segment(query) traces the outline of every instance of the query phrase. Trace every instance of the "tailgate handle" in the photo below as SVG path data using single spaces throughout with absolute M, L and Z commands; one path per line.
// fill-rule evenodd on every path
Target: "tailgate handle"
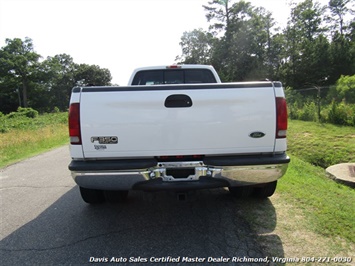
M 170 108 L 185 108 L 190 107 L 192 106 L 192 102 L 191 98 L 187 95 L 181 94 L 175 94 L 167 97 L 165 101 L 165 107 Z

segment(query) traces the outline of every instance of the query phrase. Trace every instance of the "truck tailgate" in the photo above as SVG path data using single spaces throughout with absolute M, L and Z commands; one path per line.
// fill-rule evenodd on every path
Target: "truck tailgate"
M 263 153 L 273 152 L 275 143 L 276 117 L 275 96 L 272 82 L 247 85 L 236 83 L 206 85 L 109 87 L 105 88 L 82 88 L 80 99 L 80 112 L 83 152 L 85 158 L 121 158 L 184 155 L 201 155 Z M 191 103 L 181 104 L 178 99 L 191 99 Z M 167 99 L 174 99 L 171 103 L 166 104 Z

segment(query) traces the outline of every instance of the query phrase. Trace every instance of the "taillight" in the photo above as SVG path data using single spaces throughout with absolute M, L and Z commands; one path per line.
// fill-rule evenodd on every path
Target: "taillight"
M 276 100 L 276 114 L 277 118 L 276 133 L 276 138 L 286 138 L 288 124 L 287 117 L 287 108 L 286 99 L 281 97 L 277 97 Z
M 70 143 L 76 145 L 80 145 L 82 144 L 81 140 L 80 121 L 80 104 L 78 103 L 73 103 L 70 105 L 69 112 L 69 129 Z

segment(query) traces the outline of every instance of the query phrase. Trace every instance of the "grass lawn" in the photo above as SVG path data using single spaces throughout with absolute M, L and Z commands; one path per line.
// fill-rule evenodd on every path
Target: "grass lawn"
M 298 157 L 314 165 L 326 168 L 331 165 L 348 162 L 355 162 L 355 127 L 342 126 L 338 126 L 330 124 L 325 124 L 295 120 L 289 120 L 288 141 L 288 153 Z
M 342 163 L 355 162 L 355 128 L 310 122 L 291 120 L 288 133 L 288 152 L 291 156 L 292 161 L 286 175 L 279 182 L 277 191 L 282 197 L 296 205 L 303 210 L 315 232 L 326 236 L 330 236 L 334 237 L 339 236 L 355 243 L 355 190 L 346 186 L 336 183 L 332 180 L 326 177 L 325 168 L 333 164 Z
M 355 243 L 355 229 L 354 225 L 355 217 L 355 190 L 346 186 L 337 183 L 326 177 L 324 169 L 312 165 L 296 157 L 291 156 L 292 162 L 286 174 L 278 183 L 277 193 L 284 199 L 293 205 L 302 210 L 313 231 L 324 236 L 333 237 L 341 237 Z
M 55 113 L 51 114 L 46 114 L 33 118 L 24 117 L 8 118 L 4 116 L 0 118 L 0 167 L 3 167 L 21 160 L 41 153 L 68 143 L 68 130 L 67 113 Z

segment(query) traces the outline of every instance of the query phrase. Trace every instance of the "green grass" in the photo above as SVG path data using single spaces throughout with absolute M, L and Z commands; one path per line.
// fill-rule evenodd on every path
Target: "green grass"
M 355 162 L 355 127 L 343 126 L 337 126 L 329 124 L 323 124 L 319 123 L 294 120 L 289 120 L 288 140 L 288 152 L 293 155 L 298 157 L 314 165 L 325 168 L 331 165 L 347 162 Z
M 303 210 L 314 231 L 323 235 L 333 237 L 340 236 L 355 243 L 355 230 L 354 226 L 355 216 L 355 190 L 335 182 L 327 177 L 324 168 L 334 164 L 351 162 L 355 162 L 355 127 L 339 126 L 294 120 L 291 120 L 289 124 L 288 137 L 288 152 L 291 157 L 291 162 L 288 170 L 286 174 L 279 182 L 277 190 L 283 198 Z
M 0 117 L 0 168 L 29 157 L 36 155 L 53 148 L 61 146 L 68 143 L 67 113 L 54 113 L 52 114 L 48 114 L 40 115 L 34 118 L 22 116 L 11 118 L 4 116 Z
M 12 130 L 22 130 L 26 131 L 27 130 L 31 131 L 39 129 L 49 125 L 56 125 L 60 124 L 62 125 L 67 124 L 68 113 L 64 112 L 60 113 L 46 113 L 33 117 L 29 117 L 24 114 L 20 112 L 13 112 L 12 114 L 0 116 L 0 133 L 6 133 Z
M 286 174 L 278 183 L 277 191 L 284 200 L 290 203 L 303 211 L 305 219 L 308 220 L 312 231 L 328 237 L 341 237 L 355 243 L 355 230 L 354 226 L 355 216 L 355 190 L 346 186 L 337 183 L 326 177 L 324 169 L 312 165 L 294 156 L 291 156 L 291 162 Z

